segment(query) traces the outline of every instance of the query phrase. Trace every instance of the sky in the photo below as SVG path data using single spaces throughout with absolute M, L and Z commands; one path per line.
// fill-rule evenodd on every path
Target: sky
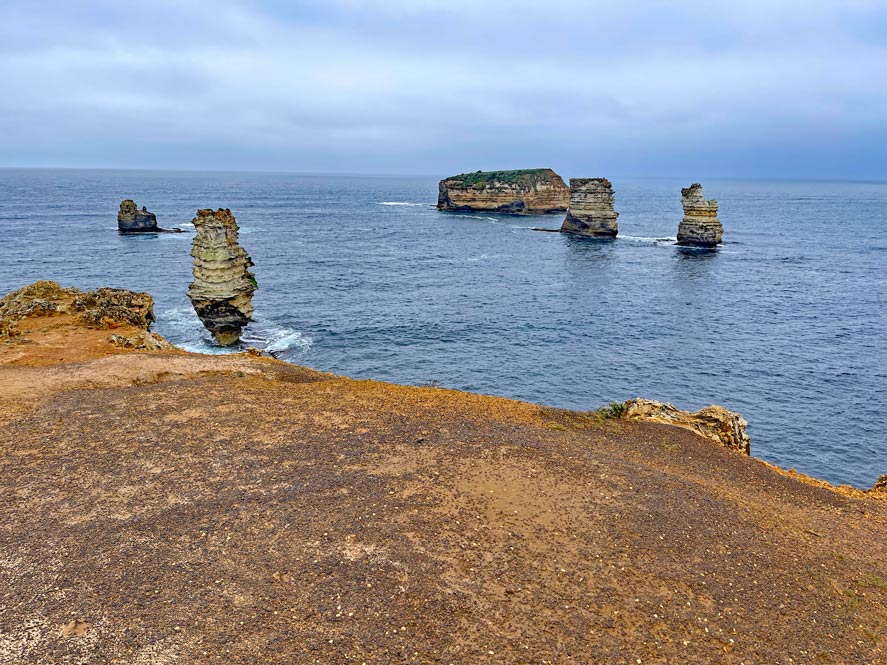
M 0 5 L 0 167 L 85 167 L 444 175 L 481 169 L 549 167 L 570 176 L 798 178 L 887 180 L 887 2 L 883 0 L 672 0 L 547 0 L 151 0 L 1 0 Z

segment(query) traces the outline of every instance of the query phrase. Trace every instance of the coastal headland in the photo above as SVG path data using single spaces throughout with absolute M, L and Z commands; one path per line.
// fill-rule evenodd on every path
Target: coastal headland
M 251 353 L 209 356 L 179 351 L 151 332 L 150 296 L 109 289 L 93 297 L 44 282 L 0 310 L 0 662 L 533 663 L 770 663 L 781 662 L 878 663 L 887 657 L 887 491 L 838 487 L 783 471 L 677 426 L 622 418 L 620 408 L 582 413 L 439 388 L 402 386 L 330 375 Z

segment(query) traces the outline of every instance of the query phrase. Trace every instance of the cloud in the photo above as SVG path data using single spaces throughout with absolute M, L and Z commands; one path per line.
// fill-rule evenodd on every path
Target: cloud
M 102 1 L 32 3 L 13 0 L 0 9 L 0 119 L 8 130 L 0 136 L 0 162 L 6 165 L 139 166 L 182 168 L 283 168 L 291 170 L 438 172 L 481 166 L 561 165 L 580 174 L 617 168 L 627 175 L 673 175 L 677 169 L 715 175 L 772 176 L 774 163 L 789 176 L 887 177 L 883 160 L 864 151 L 887 143 L 882 119 L 887 109 L 887 49 L 876 26 L 887 27 L 887 13 L 878 2 L 775 1 L 735 3 L 609 1 L 579 2 L 416 0 L 337 0 L 289 2 L 158 0 L 148 5 Z

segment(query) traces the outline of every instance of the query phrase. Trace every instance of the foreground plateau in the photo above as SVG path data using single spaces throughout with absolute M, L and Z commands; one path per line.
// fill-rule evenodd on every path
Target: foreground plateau
M 103 293 L 91 299 L 45 285 L 0 311 L 0 655 L 2 663 L 188 663 L 192 662 L 333 663 L 878 663 L 887 660 L 887 507 L 883 492 L 837 488 L 780 470 L 680 428 L 434 388 L 407 387 L 329 375 L 250 353 L 208 357 L 177 350 L 146 330 L 152 318 L 148 294 Z

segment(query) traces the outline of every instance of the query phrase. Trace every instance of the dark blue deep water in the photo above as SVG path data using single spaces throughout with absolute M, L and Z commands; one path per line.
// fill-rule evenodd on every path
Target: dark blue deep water
M 116 211 L 121 198 L 132 198 L 156 212 L 163 227 L 188 223 L 198 207 L 231 207 L 241 226 L 241 242 L 252 255 L 260 288 L 255 297 L 257 320 L 245 336 L 249 343 L 278 350 L 284 359 L 341 374 L 414 384 L 429 383 L 578 409 L 594 409 L 608 402 L 641 395 L 693 409 L 715 402 L 741 412 L 749 422 L 754 456 L 835 482 L 867 487 L 887 468 L 887 184 L 801 182 L 705 181 L 705 195 L 719 200 L 726 244 L 716 251 L 687 251 L 672 244 L 681 215 L 679 189 L 690 182 L 664 180 L 614 181 L 621 234 L 615 242 L 580 239 L 529 230 L 534 226 L 558 227 L 562 218 L 448 214 L 435 211 L 437 178 L 357 177 L 167 172 L 0 170 L 0 291 L 4 292 L 43 277 L 84 288 L 112 285 L 153 293 L 159 333 L 193 350 L 215 351 L 184 295 L 190 279 L 190 233 L 174 235 L 122 236 L 116 232 Z

